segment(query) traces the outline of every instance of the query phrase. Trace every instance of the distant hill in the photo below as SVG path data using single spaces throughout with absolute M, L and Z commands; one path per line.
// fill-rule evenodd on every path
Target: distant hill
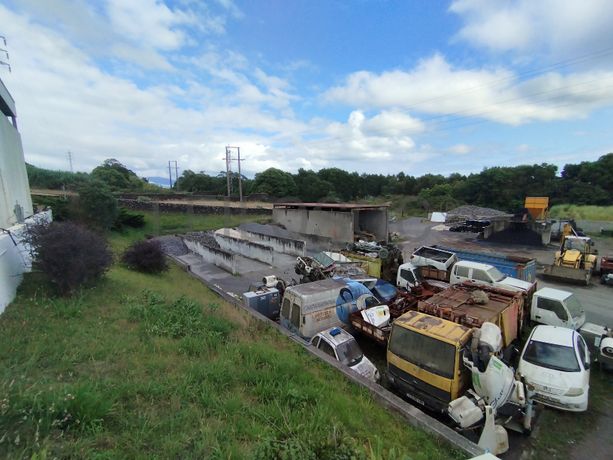
M 168 177 L 152 176 L 150 177 L 146 177 L 150 184 L 152 184 L 165 188 L 169 188 L 169 181 Z M 174 180 L 173 178 L 173 182 L 174 184 Z

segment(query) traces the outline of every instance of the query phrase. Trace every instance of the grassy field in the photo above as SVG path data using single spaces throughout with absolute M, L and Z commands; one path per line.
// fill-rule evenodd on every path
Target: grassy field
M 556 218 L 572 218 L 576 220 L 613 221 L 613 206 L 601 206 L 581 205 L 564 204 L 560 205 L 556 205 L 551 208 L 550 213 L 551 217 Z
M 270 217 L 265 215 L 248 214 L 216 215 L 195 214 L 181 213 L 164 213 L 160 212 L 158 217 L 154 212 L 138 211 L 140 213 L 145 215 L 145 224 L 144 232 L 150 234 L 169 234 L 216 229 L 224 227 L 233 227 L 245 222 L 259 222 L 264 223 L 270 221 Z
M 199 282 L 174 266 L 162 276 L 138 274 L 115 264 L 103 281 L 69 299 L 53 299 L 37 274 L 27 276 L 16 299 L 0 317 L 0 457 L 44 459 L 49 458 L 218 458 L 339 459 L 360 458 L 437 459 L 462 458 L 462 454 L 454 451 L 430 435 L 410 427 L 406 422 L 378 405 L 366 391 L 353 384 L 270 327 L 252 320 L 248 315 L 222 302 Z M 117 251 L 144 233 L 135 231 L 112 235 L 112 245 Z M 202 221 L 202 229 L 218 226 L 220 222 Z

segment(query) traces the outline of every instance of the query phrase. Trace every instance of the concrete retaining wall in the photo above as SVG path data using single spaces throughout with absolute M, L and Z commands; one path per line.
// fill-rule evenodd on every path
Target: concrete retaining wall
M 272 248 L 259 243 L 255 243 L 247 240 L 216 233 L 214 236 L 220 247 L 224 250 L 239 254 L 245 257 L 263 262 L 270 265 L 274 265 L 274 252 Z
M 302 240 L 297 240 L 288 238 L 278 237 L 268 235 L 249 231 L 243 231 L 243 233 L 247 235 L 249 239 L 271 247 L 275 251 L 289 255 L 302 256 L 306 255 L 306 242 Z
M 236 257 L 234 255 L 224 250 L 207 246 L 199 242 L 184 238 L 184 242 L 189 250 L 201 256 L 205 261 L 213 264 L 235 275 L 238 274 Z
M 336 241 L 347 242 L 353 242 L 354 228 L 353 216 L 351 212 L 342 212 L 299 209 L 275 208 L 273 211 L 273 220 L 282 225 L 288 230 L 309 235 L 316 235 L 330 238 Z
M 194 214 L 211 214 L 222 215 L 227 213 L 234 215 L 251 214 L 266 215 L 270 215 L 273 210 L 259 207 L 226 207 L 221 204 L 217 206 L 199 205 L 186 202 L 186 204 L 166 203 L 160 203 L 140 201 L 133 199 L 124 199 L 120 198 L 118 201 L 121 206 L 132 210 L 149 211 L 153 211 L 157 203 L 160 213 L 169 212 L 187 213 L 192 209 Z

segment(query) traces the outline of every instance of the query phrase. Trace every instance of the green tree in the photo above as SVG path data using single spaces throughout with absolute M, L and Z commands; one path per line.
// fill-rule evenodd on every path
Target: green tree
M 295 176 L 294 174 L 294 180 L 296 184 L 298 197 L 303 201 L 308 202 L 316 202 L 327 196 L 332 189 L 331 184 L 321 179 L 318 174 L 311 170 L 305 170 L 301 168 Z
M 253 191 L 261 193 L 266 193 L 275 197 L 284 197 L 295 196 L 297 192 L 296 184 L 292 175 L 277 168 L 270 168 L 262 172 L 256 174 L 253 186 Z
M 94 169 L 91 174 L 93 178 L 105 183 L 108 187 L 115 191 L 132 190 L 136 190 L 143 189 L 147 185 L 145 181 L 140 178 L 131 170 L 115 159 L 107 159 L 102 164 Z
M 78 202 L 79 216 L 82 221 L 88 224 L 105 230 L 111 228 L 119 213 L 118 202 L 108 187 L 103 183 L 98 181 L 92 180 L 82 186 L 79 190 L 79 197 Z

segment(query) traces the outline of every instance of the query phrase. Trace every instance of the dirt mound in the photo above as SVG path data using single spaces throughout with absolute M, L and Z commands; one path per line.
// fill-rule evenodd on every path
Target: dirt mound
M 493 234 L 486 240 L 490 242 L 509 244 L 516 244 L 532 246 L 543 246 L 541 235 L 534 231 L 524 228 L 515 228 L 511 227 Z

